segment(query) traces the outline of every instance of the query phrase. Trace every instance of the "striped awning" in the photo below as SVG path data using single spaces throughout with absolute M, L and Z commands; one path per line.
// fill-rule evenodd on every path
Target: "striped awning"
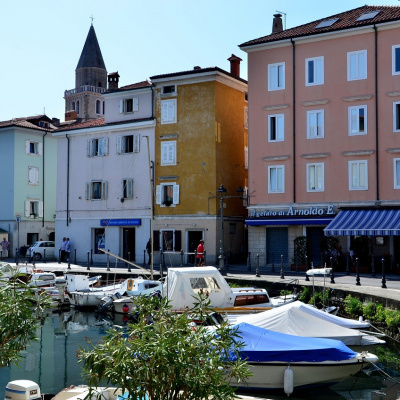
M 340 212 L 324 230 L 326 236 L 352 236 L 356 235 L 375 236 L 395 236 L 400 235 L 400 209 L 388 209 L 370 210 L 344 210 Z

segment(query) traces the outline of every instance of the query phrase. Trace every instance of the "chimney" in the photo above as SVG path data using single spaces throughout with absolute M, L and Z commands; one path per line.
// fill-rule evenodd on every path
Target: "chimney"
M 281 16 L 283 15 L 279 14 L 274 14 L 273 25 L 272 30 L 272 34 L 278 33 L 283 31 L 283 25 Z
M 56 118 L 52 118 L 52 123 L 55 127 L 59 127 L 60 125 L 60 119 Z
M 230 58 L 228 58 L 228 61 L 230 61 L 230 73 L 236 77 L 240 78 L 240 62 L 243 60 L 233 54 L 232 54 Z
M 113 90 L 117 90 L 119 85 L 119 76 L 118 72 L 119 71 L 108 74 L 108 90 L 112 91 Z
M 201 67 L 199 66 L 194 66 L 194 68 L 192 69 L 197 70 L 201 70 Z

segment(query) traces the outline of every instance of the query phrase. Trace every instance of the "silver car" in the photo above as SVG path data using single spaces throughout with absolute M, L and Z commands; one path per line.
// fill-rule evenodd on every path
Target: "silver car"
M 38 241 L 29 248 L 28 249 L 26 253 L 26 257 L 30 260 L 39 261 L 43 259 L 55 259 L 55 242 L 53 241 Z

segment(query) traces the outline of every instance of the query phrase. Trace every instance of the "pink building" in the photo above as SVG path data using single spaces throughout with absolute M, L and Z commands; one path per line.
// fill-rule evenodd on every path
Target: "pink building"
M 359 265 L 372 273 L 380 271 L 384 258 L 385 272 L 399 270 L 400 260 L 400 6 L 365 6 L 286 30 L 282 30 L 282 21 L 279 13 L 274 16 L 272 34 L 243 43 L 240 48 L 248 53 L 249 127 L 249 214 L 247 219 L 249 246 L 252 261 L 273 266 L 293 264 L 293 268 L 305 262 L 293 246 L 297 237 L 308 237 L 308 249 L 307 261 L 315 266 L 335 260 L 336 254 L 332 246 L 341 251 L 336 268 L 350 271 L 351 265 L 346 254 L 352 250 L 359 259 Z

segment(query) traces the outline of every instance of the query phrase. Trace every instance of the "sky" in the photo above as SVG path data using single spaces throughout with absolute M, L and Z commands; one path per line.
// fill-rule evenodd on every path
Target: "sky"
M 190 70 L 196 65 L 203 68 L 215 66 L 230 71 L 228 59 L 233 53 L 241 58 L 241 77 L 247 80 L 247 54 L 238 47 L 243 42 L 271 34 L 273 16 L 278 10 L 283 16 L 284 27 L 289 28 L 368 4 L 391 5 L 400 6 L 399 0 L 379 0 L 369 3 L 364 0 L 197 0 L 68 0 L 0 0 L 0 70 L 1 76 L 0 121 L 43 114 L 64 121 L 65 105 L 63 97 L 64 91 L 75 88 L 75 70 L 93 18 L 93 23 L 108 73 L 118 71 L 121 86 L 143 81 L 154 75 Z

